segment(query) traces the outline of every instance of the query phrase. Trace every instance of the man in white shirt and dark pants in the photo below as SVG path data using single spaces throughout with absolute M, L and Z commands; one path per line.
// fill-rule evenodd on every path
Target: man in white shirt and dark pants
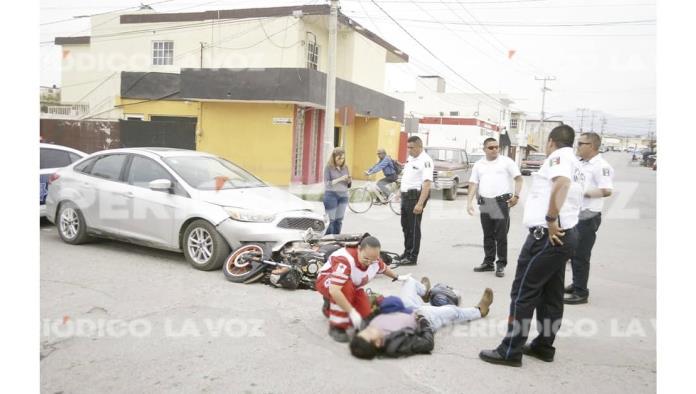
M 613 188 L 613 177 L 614 171 L 610 164 L 605 160 L 599 152 L 601 144 L 601 138 L 597 133 L 589 132 L 580 135 L 577 147 L 577 154 L 581 159 L 580 164 L 584 179 L 584 196 L 578 224 L 576 228 L 579 236 L 579 243 L 575 254 L 571 261 L 573 276 L 573 283 L 566 287 L 565 292 L 569 294 L 564 299 L 564 304 L 583 304 L 588 302 L 589 292 L 587 287 L 589 275 L 591 252 L 596 239 L 596 233 L 601 223 L 601 212 L 603 208 L 603 199 L 611 195 Z
M 433 179 L 433 162 L 429 155 L 423 150 L 422 140 L 416 136 L 410 136 L 407 141 L 407 145 L 409 156 L 402 172 L 401 189 L 401 223 L 404 236 L 404 252 L 400 257 L 400 265 L 412 265 L 417 263 L 420 247 L 422 214 L 430 194 L 430 190 Z
M 520 366 L 523 354 L 549 362 L 553 361 L 555 350 L 553 344 L 563 317 L 563 300 L 565 265 L 572 256 L 577 246 L 578 236 L 575 229 L 582 199 L 582 177 L 578 161 L 573 151 L 574 131 L 568 124 L 552 129 L 545 149 L 548 155 L 538 173 L 533 174 L 533 181 L 526 200 L 523 221 L 529 232 L 518 259 L 515 279 L 512 286 L 510 311 L 507 333 L 498 348 L 480 351 L 479 357 L 486 362 L 511 366 Z M 535 312 L 539 334 L 528 346 L 526 343 L 532 319 Z
M 498 260 L 495 267 L 497 277 L 503 277 L 507 261 L 507 236 L 510 222 L 509 210 L 518 203 L 523 181 L 520 171 L 515 162 L 507 156 L 499 155 L 499 142 L 494 138 L 487 138 L 484 142 L 485 157 L 481 159 L 474 164 L 469 182 L 467 211 L 470 215 L 474 214 L 473 200 L 477 195 L 480 212 L 480 217 L 484 238 L 484 262 L 479 266 L 474 268 L 475 272 L 493 271 L 497 251 Z M 512 191 L 512 184 L 513 178 L 515 183 L 514 195 Z

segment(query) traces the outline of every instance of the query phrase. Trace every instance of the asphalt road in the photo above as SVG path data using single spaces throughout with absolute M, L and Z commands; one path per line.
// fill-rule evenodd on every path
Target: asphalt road
M 395 360 L 362 361 L 351 357 L 346 345 L 334 342 L 327 334 L 327 322 L 320 312 L 320 295 L 309 291 L 285 291 L 262 285 L 239 285 L 226 281 L 221 272 L 201 272 L 190 268 L 181 255 L 106 240 L 79 246 L 64 245 L 53 226 L 41 224 L 41 391 L 48 393 L 122 392 L 310 392 L 314 391 L 431 392 L 654 392 L 656 388 L 656 341 L 654 323 L 656 312 L 656 172 L 630 164 L 626 153 L 609 153 L 604 156 L 615 166 L 617 192 L 607 202 L 592 260 L 589 305 L 567 306 L 553 364 L 526 357 L 521 368 L 494 366 L 479 361 L 478 350 L 496 347 L 504 333 L 516 260 L 526 232 L 520 222 L 524 200 L 513 211 L 509 242 L 509 263 L 506 277 L 497 279 L 492 273 L 474 273 L 471 268 L 482 261 L 482 237 L 478 218 L 466 215 L 465 194 L 451 202 L 434 195 L 425 211 L 421 260 L 417 267 L 401 267 L 398 271 L 449 284 L 461 290 L 463 303 L 474 306 L 485 286 L 493 288 L 496 297 L 489 317 L 438 332 L 434 354 Z M 373 207 L 367 214 L 346 214 L 343 232 L 369 232 L 381 239 L 385 250 L 402 252 L 399 218 L 386 207 Z M 370 287 L 386 294 L 398 294 L 399 285 L 378 277 Z

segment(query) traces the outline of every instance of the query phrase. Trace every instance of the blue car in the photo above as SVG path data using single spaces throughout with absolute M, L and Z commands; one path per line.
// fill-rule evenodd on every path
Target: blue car
M 87 156 L 87 154 L 78 150 L 59 145 L 40 143 L 40 216 L 44 217 L 46 212 L 45 203 L 46 197 L 48 193 L 48 188 L 50 177 L 59 169 L 67 166 Z

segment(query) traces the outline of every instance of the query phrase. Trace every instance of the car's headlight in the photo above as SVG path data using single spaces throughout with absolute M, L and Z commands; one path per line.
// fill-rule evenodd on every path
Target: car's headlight
M 453 177 L 453 175 L 454 175 L 452 171 L 438 171 L 438 176 L 441 177 Z
M 257 222 L 266 223 L 271 222 L 275 219 L 275 215 L 266 212 L 250 210 L 241 208 L 233 207 L 223 207 L 230 217 L 231 218 L 238 221 L 249 222 Z

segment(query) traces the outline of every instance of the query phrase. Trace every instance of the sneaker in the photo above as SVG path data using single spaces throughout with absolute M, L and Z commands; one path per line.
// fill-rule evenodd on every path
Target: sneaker
M 494 267 L 492 263 L 485 263 L 485 262 L 481 264 L 481 265 L 474 268 L 474 272 L 481 272 L 494 271 Z
M 431 283 L 428 277 L 424 276 L 423 278 L 422 276 L 421 282 L 424 286 L 426 290 L 424 295 L 422 297 L 421 295 L 422 300 L 426 303 L 428 303 L 430 299 L 430 295 Z
M 400 260 L 399 264 L 400 266 L 405 265 L 415 265 L 418 263 L 414 260 L 411 260 L 411 259 L 407 257 L 401 260 Z
M 490 308 L 491 303 L 492 305 L 493 299 L 493 292 L 491 288 L 486 288 L 477 306 L 480 311 L 482 318 L 488 315 Z
M 577 294 L 577 293 L 573 293 L 566 296 L 565 296 L 563 300 L 564 304 L 571 305 L 584 304 L 588 303 L 588 297 L 587 295 L 583 296 Z
M 340 343 L 346 343 L 350 341 L 350 339 L 348 335 L 345 330 L 337 328 L 332 326 L 329 330 L 329 335 L 336 341 Z

